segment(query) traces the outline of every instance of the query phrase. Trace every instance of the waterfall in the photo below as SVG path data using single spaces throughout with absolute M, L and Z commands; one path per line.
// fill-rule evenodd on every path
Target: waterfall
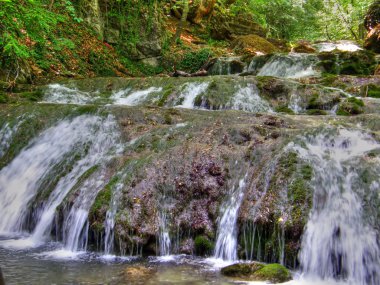
M 318 58 L 314 55 L 302 54 L 290 54 L 286 55 L 276 55 L 271 58 L 260 70 L 257 75 L 260 76 L 270 76 L 290 78 L 299 78 L 303 77 L 316 76 L 317 72 L 313 69 Z
M 108 158 L 110 158 L 110 152 L 115 145 L 118 139 L 118 134 L 115 121 L 110 115 L 107 119 L 102 119 L 94 117 L 94 122 L 95 124 L 86 129 L 88 138 L 87 138 L 91 144 L 87 150 L 85 155 L 75 164 L 69 174 L 62 178 L 60 180 L 55 188 L 50 195 L 46 203 L 41 211 L 42 214 L 38 220 L 37 225 L 31 237 L 32 240 L 36 243 L 41 242 L 45 235 L 49 234 L 51 225 L 55 214 L 56 209 L 63 201 L 69 192 L 73 188 L 84 173 Z
M 301 157 L 313 164 L 315 176 L 313 180 L 314 188 L 313 206 L 302 241 L 302 248 L 299 256 L 302 270 L 305 276 L 315 277 L 325 279 L 343 279 L 351 285 L 373 285 L 380 284 L 380 255 L 379 234 L 370 223 L 370 219 L 366 219 L 366 215 L 363 208 L 363 202 L 360 196 L 371 192 L 379 193 L 380 189 L 378 181 L 367 181 L 361 184 L 360 169 L 367 162 L 359 161 L 359 157 L 372 150 L 380 149 L 380 145 L 371 137 L 361 132 L 344 129 L 334 131 L 330 130 L 305 138 L 300 145 L 293 146 Z M 376 172 L 375 180 L 379 178 L 380 171 L 377 162 L 375 160 L 372 170 Z
M 167 216 L 165 212 L 164 212 L 160 214 L 159 221 L 159 228 L 160 226 L 159 233 L 159 250 L 160 256 L 166 256 L 170 255 L 171 251 L 171 242 L 168 228 L 167 227 Z
M 22 224 L 28 209 L 27 205 L 38 192 L 40 184 L 45 177 L 49 177 L 49 173 L 57 163 L 61 161 L 75 149 L 80 147 L 84 148 L 93 138 L 93 128 L 100 123 L 100 117 L 90 116 L 80 116 L 71 120 L 65 120 L 48 129 L 36 138 L 31 141 L 12 162 L 0 171 L 0 214 L 2 218 L 0 222 L 0 233 L 19 233 L 22 229 Z
M 237 234 L 238 236 L 237 222 L 239 211 L 244 195 L 244 191 L 246 187 L 246 177 L 241 179 L 237 188 L 232 188 L 231 194 L 230 198 L 226 204 L 223 208 L 223 214 L 220 220 L 218 227 L 218 232 L 216 244 L 214 257 L 220 259 L 231 261 L 237 260 Z
M 142 104 L 148 97 L 150 94 L 159 92 L 163 91 L 161 87 L 151 87 L 149 88 L 144 90 L 134 91 L 132 93 L 130 88 L 123 90 L 121 90 L 113 94 L 110 98 L 114 100 L 114 104 L 118 105 L 135 106 Z
M 263 99 L 259 96 L 259 91 L 257 87 L 253 84 L 249 84 L 245 87 L 239 87 L 238 91 L 234 95 L 229 103 L 230 108 L 234 110 L 239 110 L 256 113 L 261 112 L 269 112 L 269 113 L 273 112 L 268 102 Z
M 16 126 L 12 127 L 11 127 L 9 123 L 6 123 L 0 130 L 0 158 L 4 155 L 8 148 L 9 148 L 13 134 L 16 132 L 17 128 Z
M 197 96 L 201 95 L 202 93 L 206 92 L 209 85 L 209 82 L 197 83 L 199 82 L 191 82 L 193 83 L 189 83 L 185 84 L 184 90 L 181 93 L 180 98 L 184 101 L 179 105 L 176 106 L 182 108 L 193 109 L 194 107 L 194 102 Z
M 106 217 L 104 225 L 105 225 L 105 235 L 104 242 L 105 246 L 104 251 L 105 255 L 109 255 L 111 254 L 113 250 L 114 240 L 114 233 L 115 219 L 118 207 L 122 192 L 123 184 L 122 182 L 118 182 L 112 189 L 113 191 L 109 209 L 108 210 L 106 214 Z
M 79 91 L 75 88 L 71 88 L 64 86 L 60 84 L 50 84 L 45 92 L 44 101 L 48 103 L 61 104 L 75 104 L 80 105 L 92 103 L 96 98 L 97 93 L 93 95 L 88 92 Z

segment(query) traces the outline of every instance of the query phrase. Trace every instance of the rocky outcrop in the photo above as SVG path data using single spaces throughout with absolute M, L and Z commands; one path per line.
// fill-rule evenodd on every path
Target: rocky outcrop
M 264 38 L 257 35 L 250 34 L 250 35 L 239 36 L 235 38 L 231 45 L 235 52 L 239 54 L 258 55 L 273 53 L 279 50 L 271 43 Z

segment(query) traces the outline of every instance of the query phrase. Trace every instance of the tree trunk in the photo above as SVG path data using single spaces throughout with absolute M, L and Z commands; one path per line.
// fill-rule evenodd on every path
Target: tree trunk
M 189 0 L 183 0 L 183 10 L 181 19 L 179 23 L 178 24 L 174 38 L 173 37 L 175 43 L 176 42 L 180 39 L 184 25 L 185 25 L 189 11 Z

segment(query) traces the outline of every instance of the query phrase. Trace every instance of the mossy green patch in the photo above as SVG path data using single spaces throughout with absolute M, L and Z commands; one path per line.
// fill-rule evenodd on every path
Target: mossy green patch
M 278 113 L 284 113 L 292 115 L 296 114 L 294 112 L 294 111 L 287 106 L 280 106 L 278 107 L 274 110 Z
M 360 99 L 354 97 L 350 97 L 341 103 L 337 111 L 337 115 L 343 116 L 356 115 L 360 114 L 364 112 L 364 106 L 365 106 L 364 102 Z
M 266 265 L 262 268 L 256 271 L 253 275 L 254 278 L 258 280 L 269 281 L 273 283 L 282 283 L 291 280 L 291 275 L 288 269 L 287 269 L 283 266 L 280 264 L 270 264 Z
M 213 243 L 210 241 L 208 237 L 201 235 L 202 236 L 197 236 L 194 241 L 195 251 L 197 255 L 199 255 L 203 256 L 203 255 L 211 253 L 213 251 L 214 247 Z

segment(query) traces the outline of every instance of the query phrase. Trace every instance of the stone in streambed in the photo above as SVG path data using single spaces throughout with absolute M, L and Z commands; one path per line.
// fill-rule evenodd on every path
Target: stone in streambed
M 279 264 L 263 264 L 255 262 L 250 263 L 239 263 L 235 264 L 222 268 L 221 273 L 226 276 L 232 277 L 236 277 L 241 278 L 247 281 L 269 281 L 273 283 L 282 283 L 291 280 L 291 275 L 289 271 L 283 266 Z
M 122 276 L 123 274 L 124 279 L 134 284 L 146 284 L 147 280 L 151 279 L 151 277 L 155 274 L 156 270 L 146 267 L 139 265 L 135 265 L 137 266 L 129 266 L 124 270 Z

